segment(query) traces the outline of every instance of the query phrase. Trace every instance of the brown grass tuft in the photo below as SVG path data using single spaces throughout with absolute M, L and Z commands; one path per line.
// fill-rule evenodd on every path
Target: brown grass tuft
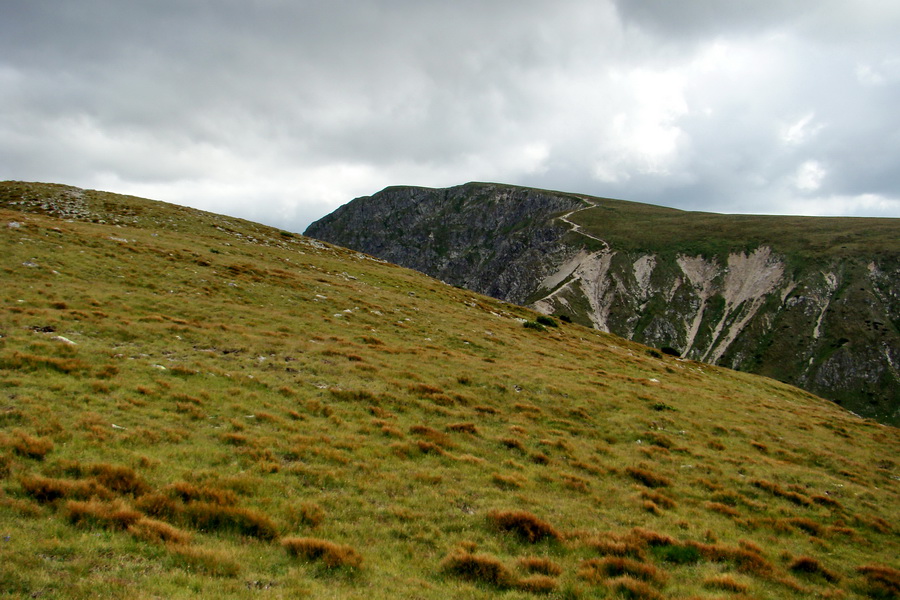
M 786 499 L 795 504 L 802 506 L 809 506 L 814 502 L 809 497 L 794 491 L 785 490 L 775 483 L 764 480 L 753 480 L 753 485 L 758 488 L 767 491 L 776 497 L 780 497 Z
M 64 509 L 64 516 L 73 524 L 77 526 L 91 527 L 98 526 L 116 529 L 126 529 L 144 516 L 140 513 L 121 501 L 105 502 L 95 499 L 84 502 L 78 501 L 68 501 Z
M 623 539 L 617 536 L 610 535 L 587 542 L 587 546 L 591 548 L 601 555 L 606 556 L 616 556 L 620 557 L 629 556 L 643 559 L 645 554 L 642 542 L 638 543 L 630 539 Z
M 277 526 L 269 517 L 261 513 L 245 508 L 219 505 L 206 502 L 193 502 L 186 505 L 183 512 L 184 518 L 194 527 L 203 531 L 230 531 L 238 534 L 265 540 L 272 540 L 278 538 L 279 534 Z
M 843 510 L 844 508 L 842 504 L 837 500 L 825 495 L 815 495 L 811 497 L 811 498 L 814 503 L 823 506 L 833 509 L 838 510 Z
M 694 542 L 686 542 L 685 546 L 696 548 L 705 559 L 715 562 L 730 562 L 741 572 L 766 578 L 771 577 L 775 570 L 772 564 L 763 556 L 755 550 L 744 547 L 733 548 L 719 545 Z
M 344 568 L 357 569 L 361 567 L 363 559 L 361 555 L 348 545 L 339 545 L 327 540 L 312 538 L 291 537 L 282 539 L 281 544 L 290 555 L 313 561 L 321 561 L 327 568 Z
M 666 477 L 658 475 L 645 468 L 630 466 L 626 468 L 626 473 L 631 477 L 640 483 L 648 487 L 652 488 L 667 487 L 671 485 L 671 480 Z
M 501 444 L 507 448 L 525 453 L 527 452 L 527 450 L 523 443 L 519 440 L 515 438 L 503 438 L 499 440 Z
M 135 503 L 136 508 L 151 516 L 156 517 L 171 519 L 181 514 L 183 507 L 180 503 L 161 493 L 148 493 L 137 499 Z
M 802 517 L 793 518 L 787 519 L 786 522 L 791 526 L 801 530 L 813 536 L 822 536 L 826 529 L 820 524 L 808 518 Z
M 49 357 L 17 352 L 13 352 L 11 355 L 0 357 L 0 366 L 6 369 L 32 371 L 39 369 L 47 369 L 57 371 L 66 374 L 72 374 L 90 370 L 90 365 L 84 361 L 76 358 L 67 358 Z
M 515 581 L 513 574 L 501 561 L 492 555 L 484 554 L 472 554 L 466 551 L 456 550 L 446 557 L 441 564 L 441 571 L 466 580 L 483 583 L 502 589 L 506 589 L 512 586 Z
M 544 540 L 556 541 L 560 539 L 560 533 L 548 523 L 540 519 L 532 513 L 525 511 L 494 511 L 488 513 L 487 518 L 492 525 L 500 530 L 514 533 L 525 542 L 534 543 Z
M 300 522 L 309 527 L 312 528 L 318 527 L 325 519 L 326 515 L 325 510 L 319 505 L 313 502 L 303 502 L 299 508 L 299 518 Z
M 180 500 L 185 503 L 197 501 L 201 501 L 222 506 L 232 506 L 237 504 L 237 496 L 233 491 L 207 487 L 199 487 L 187 482 L 176 482 L 164 487 L 163 492 L 170 497 Z
M 191 542 L 192 536 L 188 533 L 162 521 L 145 517 L 142 517 L 128 527 L 127 531 L 135 537 L 139 539 L 153 543 L 173 544 L 187 544 Z
M 731 506 L 717 502 L 708 502 L 703 506 L 709 510 L 732 518 L 736 518 L 740 517 L 740 512 Z
M 646 582 L 627 576 L 622 576 L 608 581 L 609 587 L 621 597 L 631 600 L 663 600 L 663 596 L 651 587 Z
M 626 576 L 657 584 L 663 584 L 666 578 L 664 573 L 651 564 L 621 557 L 608 557 L 600 559 L 589 559 L 582 562 L 578 571 L 578 577 L 595 584 L 599 583 L 609 578 L 621 576 Z
M 30 496 L 40 503 L 47 503 L 62 499 L 76 499 L 87 500 L 92 498 L 109 499 L 113 497 L 112 492 L 94 480 L 70 480 L 49 478 L 36 475 L 24 477 L 19 481 L 26 494 Z
M 447 428 L 449 431 L 474 435 L 478 435 L 478 430 L 474 423 L 468 422 L 461 422 L 448 425 Z
M 865 583 L 864 592 L 869 596 L 873 598 L 886 599 L 893 599 L 900 598 L 900 570 L 887 566 L 874 564 L 872 565 L 864 565 L 857 568 L 857 572 L 863 576 Z
M 704 581 L 704 587 L 739 593 L 743 593 L 750 589 L 748 585 L 735 579 L 733 576 L 726 574 L 708 577 Z
M 126 466 L 101 463 L 90 466 L 87 471 L 96 478 L 98 482 L 110 490 L 118 494 L 129 495 L 136 497 L 140 496 L 146 493 L 150 490 L 150 486 L 130 468 Z
M 505 490 L 518 489 L 523 487 L 524 483 L 520 477 L 513 475 L 504 475 L 497 473 L 493 473 L 491 477 L 493 483 L 498 487 Z
M 791 572 L 820 576 L 830 583 L 834 583 L 840 580 L 840 576 L 836 573 L 828 569 L 815 558 L 807 556 L 803 556 L 795 558 L 788 567 Z
M 517 566 L 526 572 L 551 576 L 559 576 L 563 571 L 562 567 L 550 559 L 542 557 L 523 557 L 517 560 Z
M 447 449 L 455 447 L 455 445 L 451 439 L 447 434 L 426 426 L 420 425 L 414 425 L 408 430 L 412 434 L 417 435 L 432 443 Z
M 652 502 L 658 506 L 665 509 L 671 509 L 677 507 L 677 502 L 672 498 L 666 495 L 648 490 L 643 490 L 640 496 L 644 499 Z
M 34 437 L 18 430 L 12 443 L 12 449 L 16 454 L 25 458 L 39 460 L 43 460 L 46 455 L 54 449 L 54 445 L 50 439 Z

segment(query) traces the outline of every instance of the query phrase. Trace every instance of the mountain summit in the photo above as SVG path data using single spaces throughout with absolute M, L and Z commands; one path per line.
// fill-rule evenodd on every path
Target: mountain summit
M 725 215 L 683 211 L 637 203 L 497 184 L 472 183 L 445 189 L 390 187 L 372 196 L 356 199 L 308 227 L 306 234 L 418 270 L 451 283 L 666 350 L 685 357 L 771 377 L 822 395 L 857 413 L 895 424 L 900 423 L 900 219 Z

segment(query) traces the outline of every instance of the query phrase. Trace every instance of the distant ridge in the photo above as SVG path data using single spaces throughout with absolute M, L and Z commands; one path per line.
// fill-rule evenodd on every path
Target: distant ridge
M 889 423 L 900 424 L 900 219 L 723 215 L 682 211 L 637 203 L 498 184 L 472 183 L 445 189 L 394 187 L 350 202 L 307 228 L 306 235 L 359 250 L 494 297 L 522 304 L 654 346 L 668 348 L 687 357 L 773 377 L 824 396 L 857 413 Z

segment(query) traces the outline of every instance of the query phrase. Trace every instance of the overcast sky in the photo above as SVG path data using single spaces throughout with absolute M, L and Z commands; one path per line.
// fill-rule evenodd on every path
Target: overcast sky
M 56 182 L 153 198 L 250 219 L 296 231 L 353 198 L 399 183 L 441 187 L 472 181 L 497 181 L 715 212 L 900 216 L 900 2 L 893 0 L 315 0 L 0 0 L 0 178 Z

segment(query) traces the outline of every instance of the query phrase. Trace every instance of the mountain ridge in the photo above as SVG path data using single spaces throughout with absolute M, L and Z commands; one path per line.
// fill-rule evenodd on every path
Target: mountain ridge
M 879 218 L 788 217 L 690 212 L 618 200 L 496 184 L 471 183 L 442 190 L 405 187 L 401 197 L 392 188 L 351 202 L 307 228 L 308 235 L 360 250 L 492 296 L 530 306 L 655 346 L 673 348 L 690 357 L 773 377 L 809 389 L 859 413 L 893 423 L 900 422 L 900 244 L 900 220 Z M 481 208 L 498 203 L 510 211 L 501 220 Z M 437 253 L 427 242 L 435 237 L 454 241 Z M 490 251 L 500 243 L 513 250 L 496 256 Z M 404 200 L 416 203 L 416 213 L 407 215 Z M 454 197 L 452 205 L 436 198 Z

